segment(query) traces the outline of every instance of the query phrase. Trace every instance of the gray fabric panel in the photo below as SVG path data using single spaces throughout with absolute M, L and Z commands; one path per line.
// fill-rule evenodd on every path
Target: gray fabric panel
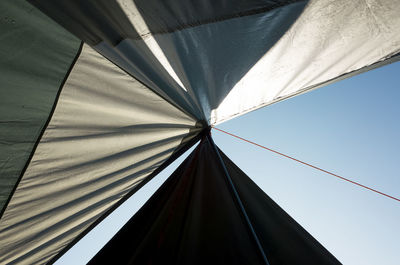
M 56 1 L 48 0 L 27 0 L 30 2 L 63 26 L 90 45 L 94 45 L 102 41 L 105 41 L 113 46 L 126 38 L 139 38 L 139 34 L 133 28 L 116 1 L 104 0 L 88 0 L 84 1 L 78 0 L 60 0 Z
M 183 141 L 197 134 L 201 128 L 196 128 L 196 121 L 192 119 L 139 83 L 103 57 L 91 48 L 85 45 L 79 58 L 65 83 L 52 118 L 21 181 L 0 222 L 0 263 L 42 264 L 47 262 L 126 194 L 142 181 L 166 160 Z
M 1 0 L 0 6 L 0 136 L 0 213 L 8 199 L 16 183 L 49 116 L 59 89 L 79 49 L 80 41 L 60 26 L 51 20 L 30 4 L 20 0 Z

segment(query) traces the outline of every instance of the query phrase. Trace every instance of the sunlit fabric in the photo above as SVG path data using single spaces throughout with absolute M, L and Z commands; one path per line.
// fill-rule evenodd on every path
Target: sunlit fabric
M 0 4 L 0 146 L 0 263 L 21 264 L 41 264 L 55 261 L 115 208 L 197 141 L 206 128 L 256 109 L 400 59 L 400 6 L 396 0 L 303 0 L 203 0 L 86 0 L 2 0 Z

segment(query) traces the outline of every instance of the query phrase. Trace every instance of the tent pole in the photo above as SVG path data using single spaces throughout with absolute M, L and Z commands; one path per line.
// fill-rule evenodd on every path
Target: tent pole
M 230 185 L 234 195 L 236 199 L 242 213 L 254 239 L 266 265 L 270 265 L 270 264 L 263 249 L 254 229 L 248 216 L 241 200 L 227 169 L 218 150 L 218 149 L 213 140 L 210 133 L 209 132 L 206 136 L 213 147 L 214 151 L 217 155 L 223 168 L 226 177 Z

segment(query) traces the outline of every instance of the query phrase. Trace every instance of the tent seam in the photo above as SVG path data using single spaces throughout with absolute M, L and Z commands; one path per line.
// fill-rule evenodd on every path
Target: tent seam
M 264 262 L 266 265 L 270 265 L 264 249 L 263 248 L 255 230 L 247 213 L 242 202 L 240 197 L 232 180 L 224 162 L 211 136 L 211 134 L 207 135 L 208 140 L 211 144 L 219 160 L 229 184 L 231 188 L 231 190 L 235 198 L 241 212 L 246 222 L 252 236 L 259 250 Z

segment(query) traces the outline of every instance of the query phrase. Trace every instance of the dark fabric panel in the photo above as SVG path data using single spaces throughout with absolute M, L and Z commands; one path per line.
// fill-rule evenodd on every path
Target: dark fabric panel
M 35 144 L 39 137 L 52 109 L 55 99 L 65 76 L 69 69 L 79 49 L 80 41 L 28 3 L 21 0 L 1 0 L 0 6 L 0 136 L 0 212 L 8 199 L 30 155 Z
M 221 174 L 222 170 L 221 165 L 212 153 L 211 145 L 203 140 L 195 150 L 137 213 L 92 260 L 89 264 L 247 264 L 264 264 L 261 256 L 237 205 L 231 197 L 231 192 L 225 177 Z
M 110 44 L 115 45 L 125 38 L 139 38 L 139 36 L 116 1 L 104 0 L 61 0 L 55 1 L 49 0 L 28 0 L 60 24 L 90 45 L 94 45 L 102 41 L 105 41 Z
M 160 33 L 172 32 L 178 30 L 203 24 L 220 21 L 232 18 L 265 12 L 296 2 L 301 2 L 302 0 L 214 0 L 199 1 L 193 0 L 188 1 L 184 0 L 170 0 L 166 1 L 154 0 L 132 0 L 140 11 L 151 33 L 155 34 Z M 104 0 L 88 0 L 84 1 L 76 0 L 60 0 L 56 1 L 46 0 L 28 0 L 55 20 L 89 44 L 94 45 L 102 41 L 106 41 L 111 44 L 115 45 L 125 38 L 138 39 L 140 37 L 134 29 L 116 1 Z
M 170 32 L 209 23 L 221 21 L 234 18 L 262 13 L 293 3 L 303 1 L 301 0 L 205 0 L 201 1 L 195 0 L 168 0 L 164 1 L 156 0 L 134 0 L 146 23 L 150 30 L 153 34 Z
M 331 254 L 303 228 L 258 187 L 248 176 L 225 155 L 219 150 L 225 164 L 232 180 L 254 228 L 271 265 L 290 264 L 340 264 L 340 262 Z
M 149 200 L 88 264 L 265 264 L 247 223 L 232 190 L 217 154 L 208 139 L 204 138 L 199 145 Z M 340 264 L 331 254 L 278 206 L 223 154 L 222 155 L 225 163 L 257 235 L 260 240 L 271 265 L 286 264 Z

